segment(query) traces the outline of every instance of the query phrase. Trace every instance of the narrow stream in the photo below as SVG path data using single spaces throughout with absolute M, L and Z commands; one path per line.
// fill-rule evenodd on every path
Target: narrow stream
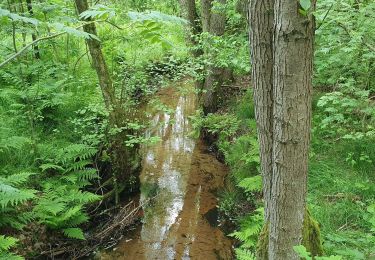
M 155 199 L 144 207 L 144 214 L 143 223 L 131 236 L 124 240 L 112 251 L 102 254 L 101 259 L 129 259 L 144 260 L 159 259 L 165 260 L 174 259 L 233 259 L 231 240 L 227 238 L 217 226 L 217 199 L 215 194 L 218 189 L 224 185 L 224 178 L 227 173 L 226 166 L 217 161 L 215 157 L 207 152 L 205 145 L 201 142 L 189 136 L 192 127 L 188 117 L 194 113 L 196 108 L 196 99 L 194 94 L 180 95 L 175 88 L 166 88 L 159 92 L 160 100 L 170 108 L 174 109 L 175 113 L 170 115 L 159 112 L 153 115 L 152 121 L 153 125 L 147 134 L 151 136 L 159 136 L 161 141 L 154 145 L 145 148 L 141 178 L 141 201 L 147 200 L 152 190 L 157 191 Z M 192 83 L 180 83 L 180 88 L 192 88 Z

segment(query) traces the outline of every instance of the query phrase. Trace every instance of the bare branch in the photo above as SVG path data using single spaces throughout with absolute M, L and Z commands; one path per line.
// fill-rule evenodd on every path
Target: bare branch
M 26 45 L 16 53 L 7 58 L 6 60 L 0 63 L 0 68 L 4 67 L 7 64 L 15 59 L 21 55 L 28 49 L 32 46 L 36 44 L 41 41 L 47 40 L 63 35 L 67 33 L 68 32 L 62 32 L 39 38 Z M 91 24 L 97 22 L 103 22 L 101 21 L 93 21 L 86 23 L 79 26 L 74 29 L 79 29 L 86 25 Z

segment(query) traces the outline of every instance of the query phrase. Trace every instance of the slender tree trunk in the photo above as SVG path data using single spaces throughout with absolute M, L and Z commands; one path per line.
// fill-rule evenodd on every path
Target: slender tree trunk
M 110 111 L 117 107 L 116 104 L 115 91 L 108 68 L 102 52 L 100 42 L 94 39 L 87 39 L 86 41 L 89 48 L 89 51 L 92 58 L 92 62 L 98 76 L 99 82 L 103 96 L 106 108 Z M 89 6 L 87 0 L 75 0 L 76 7 L 79 14 L 87 10 Z M 96 27 L 94 23 L 83 26 L 83 30 L 88 33 L 93 35 L 97 35 Z
M 202 28 L 203 32 L 209 32 L 210 30 L 210 24 L 211 12 L 212 4 L 213 0 L 201 0 L 201 14 Z
M 23 47 L 26 46 L 26 34 L 23 30 L 22 32 L 22 41 L 23 39 L 22 45 Z M 23 1 L 21 0 L 19 0 L 19 11 L 22 13 L 24 13 Z M 23 26 L 25 25 L 24 21 L 23 23 L 22 21 Z
M 311 113 L 313 50 L 313 42 L 314 28 L 312 16 L 304 16 L 299 11 L 300 7 L 298 1 L 275 0 L 274 45 L 274 102 L 273 169 L 271 197 L 270 224 L 269 259 L 274 260 L 285 259 L 296 260 L 301 258 L 293 251 L 293 246 L 302 244 L 303 234 L 303 224 L 306 207 L 307 175 L 311 124 Z
M 180 4 L 183 18 L 187 20 L 189 24 L 188 26 L 187 37 L 188 42 L 193 46 L 193 47 L 197 45 L 197 42 L 195 38 L 201 31 L 201 26 L 199 22 L 199 18 L 197 13 L 195 0 L 180 0 Z M 198 50 L 195 50 L 191 53 L 196 57 L 201 56 L 202 52 Z
M 39 48 L 40 47 L 36 44 L 34 44 L 33 47 L 34 55 L 36 59 L 40 59 L 41 58 Z M 31 17 L 35 16 L 34 15 L 32 4 L 32 1 L 30 0 L 26 0 L 27 5 L 27 9 Z M 32 33 L 32 41 L 38 40 L 37 39 L 37 37 L 35 33 Z
M 271 196 L 272 178 L 272 160 L 273 130 L 273 38 L 274 0 L 268 0 L 260 1 L 252 0 L 249 7 L 250 23 L 250 36 L 251 50 L 252 72 L 252 76 L 254 91 L 255 112 L 257 122 L 258 138 L 260 145 L 261 170 L 263 178 L 263 190 L 265 205 L 265 221 L 269 222 Z
M 225 80 L 226 80 L 225 75 L 226 75 L 225 70 L 214 65 L 212 65 L 207 67 L 207 75 L 205 79 L 204 85 L 203 102 L 203 108 L 204 114 L 212 113 L 216 112 L 218 108 L 218 104 L 221 96 L 221 88 Z M 201 0 L 201 8 L 202 24 L 203 32 L 206 32 L 214 36 L 222 36 L 225 31 L 226 16 L 221 13 L 215 12 L 212 10 L 213 0 Z M 227 0 L 217 0 L 217 2 L 221 4 L 225 4 Z M 215 53 L 210 53 L 210 49 L 208 51 L 209 56 L 215 56 Z

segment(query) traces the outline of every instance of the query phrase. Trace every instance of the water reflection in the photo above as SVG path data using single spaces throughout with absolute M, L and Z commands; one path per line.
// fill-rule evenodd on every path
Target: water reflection
M 158 136 L 162 141 L 148 147 L 144 147 L 143 169 L 140 176 L 142 188 L 157 187 L 158 194 L 153 202 L 145 206 L 142 226 L 137 230 L 132 239 L 124 239 L 117 248 L 115 252 L 102 256 L 102 259 L 170 260 L 175 259 L 202 259 L 206 260 L 225 259 L 232 259 L 231 241 L 217 228 L 211 226 L 204 216 L 208 211 L 216 207 L 217 201 L 214 191 L 222 187 L 227 170 L 225 166 L 219 162 L 211 155 L 204 152 L 206 148 L 202 143 L 191 138 L 189 134 L 192 130 L 192 126 L 188 116 L 195 114 L 196 99 L 194 94 L 181 96 L 173 89 L 166 89 L 159 93 L 162 102 L 175 111 L 172 115 L 163 112 L 155 113 L 151 119 L 151 129 L 145 133 L 147 137 Z M 146 200 L 149 193 L 142 189 L 141 200 Z
M 147 135 L 156 134 L 162 141 L 157 144 L 147 148 L 147 152 L 143 165 L 143 170 L 141 174 L 141 183 L 157 183 L 159 190 L 159 194 L 153 204 L 145 208 L 145 217 L 141 232 L 141 239 L 145 242 L 144 247 L 146 259 L 153 259 L 154 255 L 159 255 L 163 259 L 174 259 L 176 253 L 174 247 L 169 246 L 164 250 L 162 250 L 162 243 L 167 240 L 172 225 L 177 224 L 177 218 L 183 207 L 187 184 L 191 163 L 192 153 L 196 142 L 188 135 L 192 131 L 188 116 L 193 114 L 195 107 L 195 95 L 188 95 L 190 96 L 180 97 L 176 106 L 174 115 L 170 115 L 165 113 L 154 115 L 152 122 L 153 127 Z M 173 124 L 169 123 L 173 117 Z M 143 195 L 141 199 L 147 199 Z

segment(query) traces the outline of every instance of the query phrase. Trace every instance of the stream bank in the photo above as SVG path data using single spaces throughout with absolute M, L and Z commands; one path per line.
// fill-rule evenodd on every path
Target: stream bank
M 232 241 L 224 235 L 218 226 L 217 205 L 216 192 L 224 186 L 224 179 L 228 172 L 228 168 L 217 160 L 214 155 L 210 153 L 204 143 L 191 137 L 192 127 L 189 117 L 194 114 L 197 107 L 197 102 L 193 82 L 185 81 L 176 86 L 162 89 L 158 94 L 160 101 L 169 108 L 175 110 L 173 114 L 162 112 L 152 113 L 152 107 L 146 108 L 150 113 L 150 118 L 152 125 L 145 136 L 158 136 L 161 141 L 156 144 L 144 148 L 143 168 L 140 175 L 141 189 L 141 203 L 153 197 L 150 203 L 144 203 L 142 224 L 127 237 L 120 242 L 113 250 L 101 253 L 97 258 L 105 260 L 114 259 L 233 259 L 232 248 Z M 183 89 L 180 94 L 176 89 Z

